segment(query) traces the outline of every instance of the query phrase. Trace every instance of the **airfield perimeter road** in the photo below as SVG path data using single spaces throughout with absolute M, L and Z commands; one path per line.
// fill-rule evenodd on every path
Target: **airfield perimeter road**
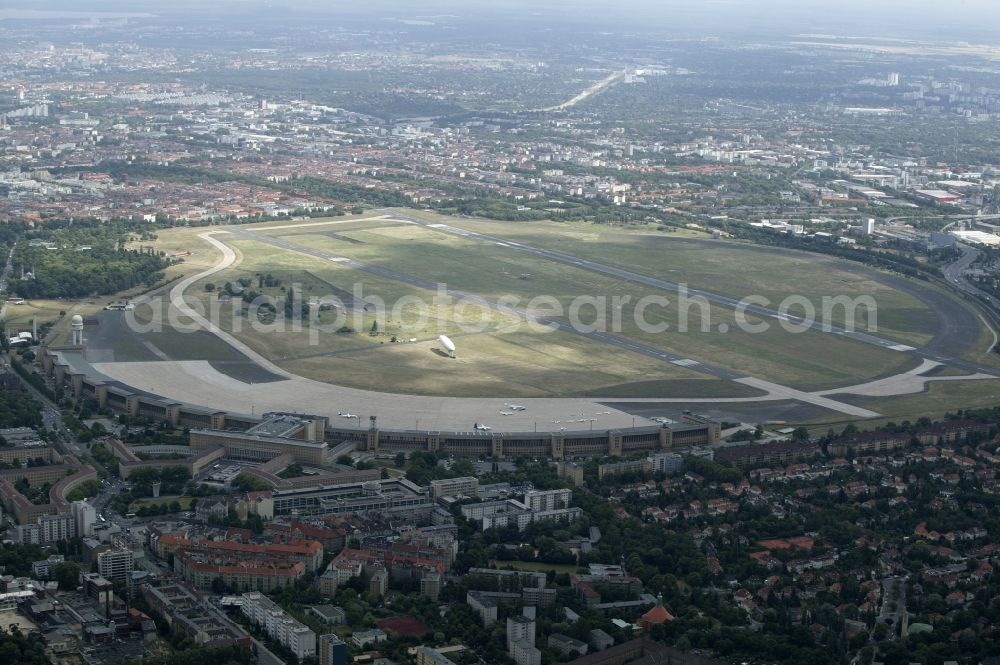
M 622 279 L 676 293 L 680 292 L 681 285 L 583 258 L 525 244 L 440 223 L 431 222 L 393 211 L 391 219 L 406 221 L 443 232 L 492 243 L 498 246 L 526 252 L 551 260 L 609 275 Z M 937 346 L 919 349 L 863 332 L 849 331 L 833 326 L 824 326 L 820 320 L 809 323 L 810 330 L 838 335 L 893 351 L 911 353 L 921 358 L 948 365 L 973 373 L 991 374 L 1000 377 L 1000 372 L 997 368 L 978 364 L 938 352 Z M 763 317 L 781 320 L 797 325 L 807 323 L 800 317 L 782 314 L 775 310 L 757 305 L 741 305 L 737 299 L 698 289 L 687 289 L 688 297 L 701 297 L 709 302 L 734 308 L 740 305 L 747 312 Z M 943 320 L 942 325 L 946 327 L 952 325 L 951 321 Z
M 761 389 L 770 394 L 797 400 L 843 413 L 860 417 L 875 417 L 876 413 L 860 407 L 839 402 L 827 397 L 754 378 L 744 376 L 737 372 L 673 354 L 619 336 L 597 331 L 591 332 L 579 330 L 567 322 L 549 318 L 533 316 L 523 309 L 513 308 L 474 294 L 448 289 L 447 293 L 454 297 L 499 310 L 540 324 L 552 326 L 563 332 L 578 335 L 686 368 L 716 378 L 733 381 Z M 227 227 L 228 231 L 236 235 L 283 249 L 304 254 L 333 262 L 408 285 L 437 292 L 440 287 L 437 283 L 293 242 L 283 237 L 277 237 L 255 232 L 242 227 Z

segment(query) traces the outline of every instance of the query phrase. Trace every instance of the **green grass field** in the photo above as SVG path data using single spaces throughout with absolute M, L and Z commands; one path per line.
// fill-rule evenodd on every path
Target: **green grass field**
M 456 225 L 471 230 L 622 267 L 644 274 L 739 299 L 751 295 L 764 296 L 775 306 L 792 293 L 805 295 L 819 308 L 823 296 L 867 294 L 874 298 L 878 306 L 877 328 L 880 335 L 906 344 L 921 345 L 929 340 L 938 324 L 937 318 L 917 299 L 854 271 L 858 265 L 817 255 L 722 241 L 707 241 L 705 235 L 694 237 L 659 233 L 648 227 L 641 230 L 584 223 L 561 223 L 551 222 L 509 223 L 462 219 Z M 843 311 L 835 310 L 831 324 L 844 324 Z M 866 310 L 859 310 L 858 328 L 867 327 Z
M 991 408 L 1000 403 L 1000 380 L 978 380 L 963 382 L 931 382 L 924 392 L 908 395 L 877 398 L 850 398 L 851 403 L 879 412 L 883 417 L 864 422 L 866 430 L 891 422 L 914 421 L 924 415 L 934 420 L 939 419 L 949 412 L 953 413 L 958 409 Z M 817 435 L 823 435 L 830 427 L 838 431 L 854 420 L 841 414 L 831 414 L 815 421 L 809 429 Z
M 775 324 L 762 335 L 739 330 L 733 310 L 715 304 L 708 308 L 709 331 L 703 331 L 700 306 L 689 307 L 688 332 L 677 332 L 680 319 L 677 307 L 646 309 L 645 319 L 651 323 L 668 325 L 670 329 L 661 333 L 643 332 L 636 323 L 635 303 L 644 297 L 662 294 L 655 289 L 514 250 L 421 227 L 410 226 L 353 231 L 334 239 L 325 235 L 296 235 L 294 242 L 385 267 L 434 282 L 447 283 L 452 289 L 496 299 L 509 295 L 524 303 L 541 294 L 554 296 L 567 312 L 574 297 L 585 295 L 606 298 L 608 323 L 620 313 L 622 335 L 674 353 L 801 388 L 819 389 L 910 368 L 912 362 L 906 357 L 842 338 L 813 332 L 791 335 Z M 614 296 L 633 298 L 618 309 L 613 308 Z M 387 284 L 388 292 L 392 298 L 396 287 Z M 827 360 L 833 355 L 839 359 L 834 365 Z M 589 311 L 580 317 L 590 323 Z M 717 332 L 722 325 L 730 332 Z M 357 276 L 367 284 L 367 275 Z
M 430 303 L 434 292 L 338 263 L 232 234 L 216 235 L 238 253 L 238 263 L 193 285 L 187 293 L 218 309 L 223 327 L 289 371 L 319 380 L 355 387 L 406 393 L 472 396 L 753 397 L 755 390 L 567 332 L 542 333 L 514 325 L 518 318 L 474 303 L 459 308 Z M 614 334 L 684 357 L 805 390 L 821 390 L 895 374 L 916 366 L 913 357 L 836 336 L 811 331 L 792 335 L 771 319 L 769 331 L 754 334 L 739 329 L 732 308 L 716 305 L 688 307 L 688 330 L 681 333 L 676 295 L 483 240 L 458 236 L 411 224 L 372 219 L 354 218 L 251 225 L 252 230 L 483 297 L 516 299 L 521 307 L 539 295 L 550 296 L 565 309 L 580 295 L 606 299 L 605 314 Z M 737 298 L 756 293 L 776 304 L 790 294 L 801 294 L 819 306 L 822 297 L 871 295 L 878 304 L 878 335 L 915 346 L 927 343 L 938 328 L 938 316 L 913 295 L 882 282 L 875 272 L 826 257 L 708 240 L 699 232 L 659 233 L 652 227 L 611 228 L 585 223 L 508 223 L 449 218 L 421 212 L 427 219 L 596 260 L 644 274 Z M 418 307 L 412 303 L 394 309 L 373 330 L 374 312 L 328 310 L 318 315 L 325 332 L 259 330 L 217 294 L 224 283 L 249 278 L 254 289 L 280 299 L 294 283 L 304 299 L 352 292 L 360 285 L 364 298 L 392 304 L 410 298 L 428 303 L 425 319 L 417 320 Z M 160 248 L 189 253 L 183 275 L 212 264 L 213 253 L 197 235 L 209 229 L 179 229 L 162 233 L 156 242 Z M 642 331 L 636 321 L 636 301 L 657 294 L 671 299 L 669 307 L 651 306 L 644 312 L 647 323 L 668 325 L 664 332 Z M 442 357 L 435 338 L 441 333 L 450 335 L 460 347 L 456 359 Z M 281 279 L 281 287 L 258 287 L 259 273 Z M 969 384 L 959 383 L 930 391 L 967 394 Z M 585 306 L 580 313 L 584 322 L 593 321 L 593 311 Z M 841 325 L 843 311 L 835 309 L 832 324 Z M 888 406 L 871 404 L 872 408 L 889 414 Z M 214 294 L 204 290 L 208 281 L 216 286 Z M 990 341 L 984 333 L 979 345 L 985 348 Z

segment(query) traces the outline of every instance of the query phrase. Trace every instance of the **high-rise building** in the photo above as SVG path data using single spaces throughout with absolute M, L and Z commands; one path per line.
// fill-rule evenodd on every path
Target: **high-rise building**
M 422 594 L 427 596 L 437 602 L 442 586 L 442 577 L 441 573 L 434 569 L 430 569 L 425 571 L 421 574 L 420 581 L 420 590 Z
M 558 509 L 568 507 L 572 498 L 572 491 L 568 489 L 555 489 L 557 490 L 537 491 L 529 491 L 525 493 L 524 504 L 531 510 L 536 512 L 549 511 Z
M 336 634 L 323 634 L 318 637 L 319 665 L 346 665 L 348 652 L 348 648 L 345 642 Z
M 654 454 L 649 456 L 648 460 L 651 464 L 651 467 L 654 472 L 660 472 L 668 475 L 672 475 L 681 471 L 684 467 L 683 458 L 680 454 L 666 452 Z
M 130 549 L 124 548 L 115 548 L 100 553 L 97 557 L 98 572 L 103 578 L 114 581 L 126 582 L 128 579 L 134 567 L 134 554 Z
M 535 641 L 535 621 L 527 616 L 521 615 L 516 615 L 507 618 L 507 633 L 508 651 L 514 642 L 523 641 L 529 645 L 534 647 Z
M 515 616 L 507 618 L 507 637 L 508 655 L 519 665 L 540 665 L 541 659 L 540 650 L 535 647 L 535 637 L 536 623 L 533 617 L 525 616 L 535 609 L 533 608 L 524 608 L 525 614 Z
M 251 621 L 258 626 L 274 640 L 286 647 L 300 659 L 316 655 L 317 651 L 316 634 L 287 613 L 264 594 L 256 591 L 242 594 L 242 613 Z
M 76 529 L 76 535 L 81 538 L 93 536 L 97 517 L 96 509 L 86 500 L 83 500 L 72 503 L 71 510 Z
M 55 515 L 47 514 L 38 516 L 37 522 L 18 525 L 16 529 L 16 535 L 19 543 L 24 544 L 45 545 L 72 538 L 76 535 L 76 527 L 74 519 L 70 513 L 60 513 Z

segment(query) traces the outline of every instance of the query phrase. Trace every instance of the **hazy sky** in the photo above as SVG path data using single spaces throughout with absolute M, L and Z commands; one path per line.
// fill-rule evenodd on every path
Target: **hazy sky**
M 542 21 L 550 23 L 606 25 L 609 29 L 627 27 L 690 33 L 737 35 L 775 34 L 826 31 L 850 35 L 912 36 L 1000 43 L 1000 0 L 366 0 L 362 3 L 351 0 L 153 0 L 0 0 L 1 8 L 126 11 L 146 11 L 164 15 L 192 12 L 238 13 L 248 18 L 258 14 L 286 17 L 321 14 L 335 21 L 339 18 L 383 20 L 389 17 L 433 17 L 452 13 L 456 18 L 438 18 L 443 23 L 488 23 L 496 17 L 523 23 Z

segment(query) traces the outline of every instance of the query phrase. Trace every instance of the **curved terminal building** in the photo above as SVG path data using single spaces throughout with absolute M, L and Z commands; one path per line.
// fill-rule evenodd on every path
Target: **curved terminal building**
M 564 458 L 613 456 L 719 442 L 720 423 L 702 416 L 686 414 L 678 421 L 657 422 L 632 416 L 590 399 L 524 399 L 525 407 L 509 417 L 496 416 L 492 427 L 484 424 L 486 418 L 497 415 L 504 407 L 503 399 L 424 397 L 357 391 L 294 377 L 267 384 L 248 385 L 201 367 L 198 363 L 89 363 L 81 347 L 46 347 L 41 353 L 42 368 L 76 399 L 93 399 L 101 408 L 191 429 L 191 447 L 208 449 L 222 446 L 227 458 L 263 463 L 286 454 L 302 464 L 324 464 L 341 444 L 352 444 L 356 450 L 387 453 L 425 451 L 470 458 Z M 337 401 L 367 404 L 364 416 L 337 410 Z M 299 423 L 289 427 L 275 414 L 296 414 Z M 554 417 L 563 412 L 577 417 L 563 420 Z M 300 416 L 303 411 L 317 415 Z

